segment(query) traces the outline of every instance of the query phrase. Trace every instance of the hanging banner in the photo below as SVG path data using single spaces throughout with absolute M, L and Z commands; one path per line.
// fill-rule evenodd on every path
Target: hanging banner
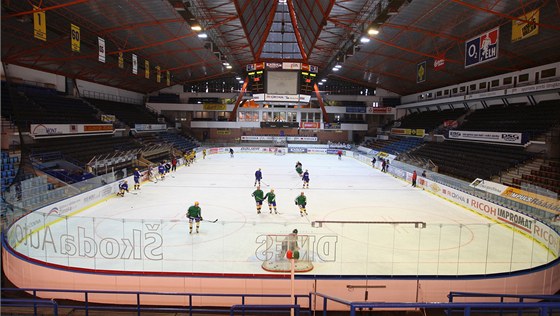
M 133 65 L 132 70 L 133 74 L 135 74 L 135 76 L 138 72 L 138 66 L 137 55 L 133 54 L 132 55 L 132 67 Z
M 103 38 L 99 37 L 98 38 L 98 42 L 99 50 L 98 57 L 98 61 L 105 63 L 105 41 Z
M 73 24 L 71 24 L 71 48 L 73 52 L 80 52 L 80 27 L 77 26 Z
M 161 82 L 161 70 L 160 66 L 157 66 L 155 67 L 156 71 L 156 82 L 159 83 Z
M 465 68 L 467 68 L 482 63 L 497 59 L 498 55 L 499 27 L 498 27 L 491 30 L 476 37 L 472 38 L 465 42 Z
M 445 68 L 445 61 L 444 57 L 442 57 L 438 59 L 434 59 L 434 63 L 433 64 L 434 70 L 437 71 L 441 70 Z
M 540 11 L 538 9 L 527 13 L 519 17 L 518 16 L 519 20 L 513 20 L 512 23 L 512 36 L 511 40 L 514 42 L 525 39 L 529 37 L 537 35 L 539 31 L 539 25 L 538 27 Z M 526 22 L 520 20 L 524 20 L 528 22 Z
M 416 81 L 417 83 L 421 83 L 426 81 L 426 61 L 420 62 L 422 63 L 417 64 L 417 70 Z
M 122 69 L 123 67 L 124 69 L 124 61 L 123 54 L 124 53 L 120 52 L 118 54 L 118 67 Z
M 33 14 L 34 32 L 34 36 L 35 38 L 40 40 L 45 41 L 47 40 L 46 27 L 46 16 L 44 11 L 40 11 L 38 12 L 34 12 Z M 33 10 L 39 10 L 40 8 L 36 6 L 33 6 Z
M 150 78 L 150 65 L 148 60 L 145 60 L 145 78 L 148 79 Z
M 170 80 L 170 72 L 168 71 L 166 71 L 166 76 L 167 86 L 170 86 L 171 81 Z

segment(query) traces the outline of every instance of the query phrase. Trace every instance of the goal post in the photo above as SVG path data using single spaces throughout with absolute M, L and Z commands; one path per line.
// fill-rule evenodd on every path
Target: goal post
M 306 272 L 311 271 L 314 267 L 312 261 L 313 256 L 311 252 L 312 246 L 312 241 L 309 235 L 296 235 L 268 234 L 266 238 L 265 258 L 261 266 L 265 270 L 271 272 L 289 273 L 291 270 L 291 265 L 290 261 L 287 257 L 289 250 L 293 254 L 297 251 L 299 258 L 295 260 L 294 272 Z

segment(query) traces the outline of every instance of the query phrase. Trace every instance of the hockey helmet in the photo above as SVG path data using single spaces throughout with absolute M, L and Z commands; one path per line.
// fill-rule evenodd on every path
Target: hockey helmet
M 194 205 L 197 206 L 199 205 L 199 202 L 197 201 L 195 201 Z
M 298 234 L 298 230 L 296 229 L 294 229 L 292 233 L 294 234 Z

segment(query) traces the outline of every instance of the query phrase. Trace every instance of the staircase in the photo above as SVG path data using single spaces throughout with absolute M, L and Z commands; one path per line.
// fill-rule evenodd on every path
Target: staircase
M 504 185 L 513 186 L 513 179 L 516 178 L 520 179 L 523 174 L 531 174 L 531 170 L 540 170 L 540 168 L 544 163 L 544 159 L 540 158 L 536 158 L 526 163 L 514 168 L 509 169 L 504 173 L 498 176 L 494 176 L 491 180 L 497 182 L 504 184 Z

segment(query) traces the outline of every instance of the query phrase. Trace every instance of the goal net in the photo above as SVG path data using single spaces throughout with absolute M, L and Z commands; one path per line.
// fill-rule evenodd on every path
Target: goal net
M 291 272 L 291 266 L 290 261 L 287 257 L 287 253 L 291 251 L 293 255 L 297 251 L 299 254 L 299 259 L 295 259 L 295 272 L 307 272 L 313 270 L 312 255 L 311 250 L 312 248 L 310 236 L 306 235 L 288 235 L 272 234 L 266 236 L 265 259 L 262 264 L 263 269 L 270 272 Z

